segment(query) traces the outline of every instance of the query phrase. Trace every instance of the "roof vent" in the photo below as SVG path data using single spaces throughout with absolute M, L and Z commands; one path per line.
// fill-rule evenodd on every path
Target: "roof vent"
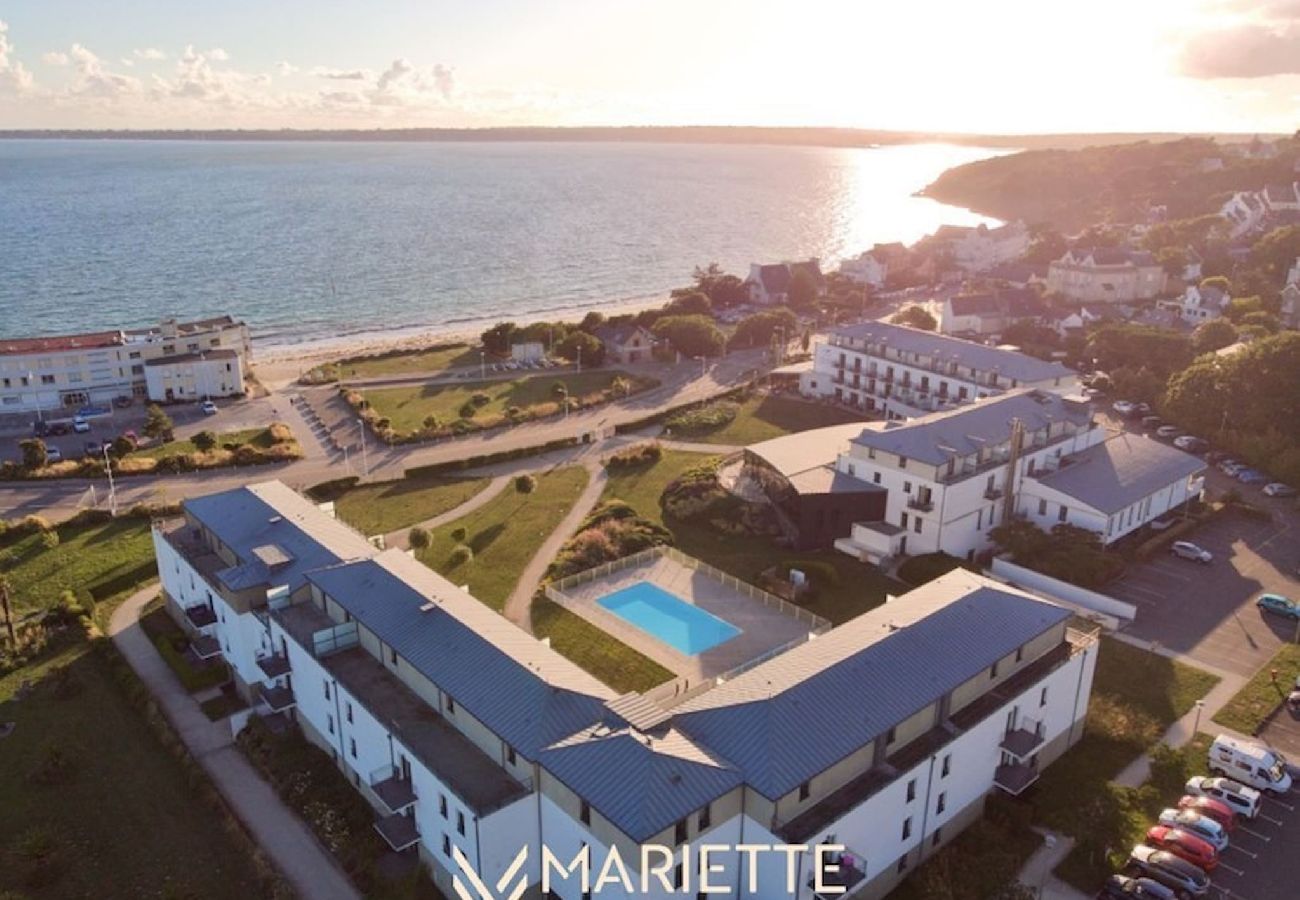
M 437 608 L 437 604 L 432 601 L 428 601 L 419 607 L 420 612 L 429 612 Z
M 269 517 L 268 524 L 274 524 L 283 521 L 283 517 L 279 515 Z

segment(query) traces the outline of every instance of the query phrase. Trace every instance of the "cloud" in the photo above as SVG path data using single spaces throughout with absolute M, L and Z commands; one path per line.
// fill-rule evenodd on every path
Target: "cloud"
M 230 57 L 225 49 L 218 47 L 209 50 L 206 55 L 208 59 L 215 61 L 228 61 Z
M 18 92 L 24 92 L 32 88 L 34 82 L 31 73 L 25 68 L 21 62 L 11 56 L 13 49 L 8 39 L 8 24 L 0 19 L 0 90 L 8 88 Z
M 142 84 L 136 78 L 107 70 L 100 59 L 91 51 L 81 44 L 72 44 L 69 55 L 78 76 L 76 83 L 69 89 L 71 93 L 77 95 L 111 100 L 119 97 L 139 93 Z
M 1231 78 L 1253 78 L 1300 73 L 1300 26 L 1277 26 L 1252 24 L 1244 24 L 1193 35 L 1183 47 L 1180 67 L 1185 74 L 1202 79 Z M 1289 4 L 1273 4 L 1280 7 Z
M 42 62 L 48 65 L 55 66 L 67 66 L 70 61 L 69 56 L 65 53 L 57 51 L 51 51 L 43 54 L 41 58 Z
M 298 71 L 298 67 L 286 61 L 280 61 L 275 64 L 276 73 L 282 76 L 292 75 Z
M 150 48 L 137 49 L 133 50 L 133 55 L 135 59 L 149 61 L 161 61 L 166 59 L 167 55 L 162 51 L 158 49 L 150 47 Z
M 365 69 L 353 69 L 347 70 L 318 66 L 311 69 L 311 74 L 317 77 L 333 80 L 366 80 L 371 76 Z

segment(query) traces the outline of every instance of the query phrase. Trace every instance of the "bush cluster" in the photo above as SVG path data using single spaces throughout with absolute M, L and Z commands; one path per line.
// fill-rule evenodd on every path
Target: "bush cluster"
M 632 446 L 617 452 L 606 459 L 604 464 L 606 469 L 613 471 L 617 471 L 644 467 L 652 465 L 660 460 L 663 454 L 662 447 L 656 442 L 649 442 Z
M 671 545 L 673 541 L 672 533 L 657 523 L 640 517 L 630 505 L 615 499 L 601 504 L 585 519 L 573 537 L 562 547 L 546 572 L 547 580 L 556 580 L 613 560 L 627 556 L 658 545 Z
M 720 429 L 734 421 L 739 408 L 736 403 L 728 401 L 715 401 L 702 406 L 678 411 L 665 420 L 665 429 L 675 435 L 689 436 L 707 434 Z

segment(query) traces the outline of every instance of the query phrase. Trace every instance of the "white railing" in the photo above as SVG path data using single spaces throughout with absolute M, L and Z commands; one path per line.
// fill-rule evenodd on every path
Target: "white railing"
M 359 645 L 359 636 L 357 623 L 353 621 L 314 632 L 312 636 L 312 653 L 317 658 L 322 658 L 336 652 Z

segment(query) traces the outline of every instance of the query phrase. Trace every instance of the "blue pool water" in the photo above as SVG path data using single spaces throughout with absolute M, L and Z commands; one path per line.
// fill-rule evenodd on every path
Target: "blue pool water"
M 607 595 L 598 604 L 636 627 L 687 655 L 696 655 L 720 644 L 740 633 L 740 629 L 696 606 L 685 602 L 672 594 L 648 582 L 641 582 Z

